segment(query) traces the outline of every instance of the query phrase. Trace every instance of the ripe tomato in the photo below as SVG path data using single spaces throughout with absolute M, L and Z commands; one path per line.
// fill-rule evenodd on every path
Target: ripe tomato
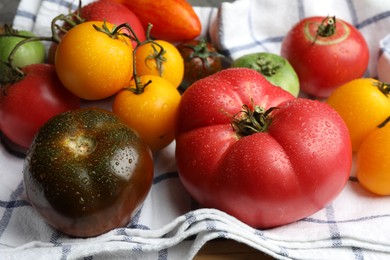
M 327 100 L 326 102 L 336 110 L 342 117 L 349 129 L 353 151 L 358 151 L 360 146 L 364 139 L 382 123 L 390 114 L 390 100 L 388 96 L 389 92 L 389 87 L 384 83 L 374 79 L 368 78 L 359 78 L 351 81 L 341 86 L 335 90 Z
M 55 65 L 58 76 L 62 83 L 67 88 L 73 93 L 81 98 L 89 100 L 94 100 L 103 99 L 111 96 L 127 85 L 133 75 L 132 54 L 133 49 L 127 37 L 121 36 L 109 37 L 115 25 L 101 21 L 92 21 L 82 23 L 73 28 L 64 35 L 57 48 L 55 58 Z M 103 32 L 94 28 L 94 24 L 102 30 L 111 31 L 109 32 Z M 105 25 L 108 28 L 104 29 Z
M 124 89 L 115 96 L 112 109 L 128 126 L 138 132 L 142 139 L 148 144 L 152 151 L 156 151 L 165 147 L 173 141 L 174 137 L 174 125 L 177 107 L 181 97 L 177 89 L 168 81 L 158 76 L 152 75 L 145 75 L 139 77 L 141 84 L 145 84 L 149 81 L 151 82 L 144 88 L 142 93 L 135 93 L 128 89 Z M 129 88 L 136 89 L 134 79 L 130 84 Z
M 10 141 L 18 146 L 25 152 L 32 142 L 34 136 L 42 125 L 49 119 L 55 115 L 71 109 L 80 108 L 80 99 L 71 93 L 62 85 L 57 76 L 53 65 L 43 64 L 33 64 L 27 66 L 22 69 L 25 75 L 22 79 L 6 87 L 0 94 L 0 130 Z
M 390 166 L 390 124 L 384 126 L 376 129 L 367 136 L 362 143 L 357 154 L 356 166 L 357 170 L 357 177 L 360 184 L 368 190 L 379 195 L 390 195 L 390 176 L 389 172 Z
M 329 203 L 340 193 L 347 181 L 351 170 L 352 156 L 348 130 L 341 117 L 329 106 L 325 103 L 308 99 L 296 98 L 284 90 L 271 84 L 259 73 L 254 70 L 245 68 L 232 68 L 223 70 L 196 82 L 184 92 L 178 110 L 176 133 L 176 161 L 180 178 L 187 190 L 202 206 L 218 208 L 254 227 L 268 228 L 285 224 L 301 219 L 321 209 Z
M 149 42 L 142 45 L 137 48 L 135 53 L 136 65 L 136 70 L 138 75 L 156 75 L 161 77 L 169 81 L 174 87 L 178 87 L 182 81 L 184 73 L 184 62 L 182 57 L 180 53 L 176 47 L 172 44 L 166 41 L 160 40 L 154 40 L 156 41 Z
M 288 91 L 297 98 L 300 89 L 298 77 L 294 69 L 288 61 L 284 58 L 276 54 L 270 53 L 252 53 L 240 57 L 233 61 L 230 67 L 245 67 L 249 68 L 254 69 L 259 72 L 268 80 L 274 85 L 278 86 Z
M 328 97 L 337 87 L 351 80 L 362 77 L 367 67 L 369 59 L 369 52 L 367 44 L 361 33 L 352 25 L 342 20 L 331 17 L 320 17 L 316 16 L 306 18 L 301 20 L 290 30 L 282 42 L 281 55 L 289 61 L 295 70 L 300 81 L 301 90 L 306 93 L 317 97 L 324 98 Z
M 89 237 L 99 235 L 114 228 L 126 226 L 146 197 L 152 185 L 153 173 L 153 161 L 151 153 L 147 145 L 140 140 L 136 133 L 121 122 L 115 114 L 106 110 L 94 108 L 84 108 L 66 112 L 51 118 L 40 130 L 27 154 L 24 166 L 24 184 L 28 200 L 32 205 L 50 225 L 62 232 L 71 236 L 82 237 Z
M 19 67 L 23 67 L 31 64 L 42 63 L 45 61 L 46 53 L 45 47 L 42 42 L 38 41 L 33 41 L 24 44 L 19 47 L 16 51 L 13 57 L 12 61 L 15 66 Z M 4 62 L 8 62 L 9 55 L 10 55 L 16 45 L 20 42 L 26 38 L 14 36 L 8 36 L 6 31 L 0 35 L 0 60 Z M 18 35 L 22 36 L 35 37 L 36 35 L 31 32 L 27 31 L 19 31 Z
M 90 3 L 82 7 L 80 11 L 80 16 L 87 21 L 106 21 L 113 24 L 118 25 L 116 26 L 126 23 L 128 23 L 137 36 L 140 41 L 146 40 L 145 30 L 138 17 L 127 7 L 125 5 L 108 0 L 99 0 Z M 133 42 L 133 48 L 137 47 L 136 46 L 136 42 Z
M 148 0 L 111 0 L 111 1 L 123 3 L 125 5 L 137 15 L 146 29 L 149 23 L 153 25 L 153 29 L 151 31 L 151 35 L 153 38 L 172 42 L 179 42 L 192 39 L 198 36 L 201 32 L 201 24 L 199 18 L 190 4 L 185 0 L 166 0 L 162 1 Z
M 188 88 L 191 84 L 200 79 L 215 73 L 222 69 L 222 60 L 223 56 L 219 54 L 213 45 L 205 40 L 195 40 L 195 39 L 180 43 L 177 48 L 183 58 L 184 62 L 184 77 L 182 82 L 180 88 L 184 90 Z

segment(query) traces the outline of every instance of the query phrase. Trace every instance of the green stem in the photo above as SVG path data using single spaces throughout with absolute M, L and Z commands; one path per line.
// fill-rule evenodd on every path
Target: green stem
M 318 37 L 318 36 L 325 37 L 329 37 L 335 34 L 336 30 L 336 17 L 334 16 L 330 17 L 327 17 L 323 19 L 321 23 L 318 27 L 316 35 L 314 39 L 313 44 L 315 43 Z
M 245 104 L 241 107 L 243 108 L 238 114 L 234 115 L 231 123 L 234 131 L 240 136 L 244 137 L 252 134 L 262 132 L 266 132 L 271 123 L 272 118 L 270 117 L 270 113 L 278 107 L 272 107 L 267 110 L 257 105 L 253 105 L 253 110 L 250 109 L 248 105 Z

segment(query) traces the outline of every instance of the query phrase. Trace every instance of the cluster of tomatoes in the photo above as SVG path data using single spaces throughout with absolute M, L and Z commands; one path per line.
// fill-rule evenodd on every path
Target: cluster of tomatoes
M 176 139 L 175 156 L 180 179 L 187 190 L 202 206 L 218 208 L 255 227 L 272 227 L 289 223 L 312 214 L 330 203 L 343 189 L 350 175 L 353 151 L 358 151 L 358 177 L 364 186 L 383 193 L 385 189 L 372 174 L 383 177 L 388 164 L 378 163 L 385 160 L 390 142 L 385 143 L 390 104 L 387 97 L 388 86 L 372 79 L 361 79 L 368 63 L 368 49 L 363 37 L 352 25 L 334 17 L 310 17 L 299 22 L 284 38 L 281 55 L 266 53 L 250 54 L 233 61 L 231 68 L 222 68 L 221 57 L 208 42 L 195 40 L 198 22 L 192 9 L 183 1 L 171 1 L 169 6 L 155 1 L 124 1 L 99 0 L 81 8 L 77 14 L 65 18 L 64 33 L 48 38 L 56 42 L 50 46 L 49 64 L 42 64 L 42 57 L 33 65 L 18 64 L 17 52 L 11 50 L 1 59 L 2 81 L 8 83 L 1 96 L 0 126 L 3 135 L 24 149 L 28 148 L 24 175 L 27 194 L 32 204 L 57 229 L 74 236 L 91 236 L 125 224 L 146 196 L 151 186 L 153 171 L 152 152 L 160 150 Z M 172 14 L 173 6 L 182 13 L 176 26 L 187 25 L 181 30 L 155 20 L 157 10 Z M 108 101 L 111 111 L 94 108 L 77 108 L 98 100 Z M 36 44 L 35 50 L 45 48 L 34 37 L 26 36 L 21 49 Z M 300 91 L 316 98 L 326 98 L 326 102 L 299 97 Z M 118 221 L 101 226 L 102 221 L 111 217 Z M 48 170 L 70 178 L 54 178 Z M 17 33 L 7 28 L 6 34 L 12 35 Z M 80 217 L 78 226 L 71 222 Z M 0 37 L 0 42 L 11 37 Z M 183 42 L 175 45 L 173 41 Z
M 6 26 L 0 37 L 1 70 L 0 125 L 2 136 L 13 149 L 17 149 L 25 156 L 24 181 L 27 196 L 31 204 L 52 226 L 69 235 L 85 237 L 97 235 L 116 227 L 126 225 L 137 210 L 151 188 L 153 173 L 153 153 L 164 148 L 173 141 L 176 112 L 182 95 L 179 90 L 185 78 L 187 87 L 195 79 L 193 72 L 199 77 L 218 70 L 216 66 L 203 67 L 203 61 L 212 63 L 212 56 L 198 57 L 197 53 L 214 53 L 209 43 L 192 39 L 200 33 L 200 24 L 190 5 L 175 4 L 172 0 L 170 6 L 152 1 L 138 1 L 137 8 L 128 8 L 137 1 L 129 1 L 128 5 L 109 0 L 99 0 L 84 6 L 72 13 L 54 18 L 52 25 L 53 36 L 47 37 L 38 36 L 26 31 L 18 31 Z M 133 10 L 141 14 L 144 7 L 152 9 L 147 13 L 179 11 L 192 15 L 174 28 L 168 26 L 172 19 L 156 22 L 154 17 L 138 17 Z M 43 41 L 51 42 L 47 55 Z M 171 40 L 179 40 L 183 43 L 178 46 L 173 44 Z M 108 109 L 94 107 L 98 103 L 99 107 L 109 105 Z M 144 19 L 155 24 L 143 23 Z M 182 25 L 185 29 L 179 30 Z

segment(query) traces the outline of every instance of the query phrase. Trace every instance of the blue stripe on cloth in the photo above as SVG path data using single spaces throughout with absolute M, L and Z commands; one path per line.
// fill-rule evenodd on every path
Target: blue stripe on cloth
M 185 216 L 186 222 L 190 225 L 191 225 L 197 221 L 197 220 L 196 216 L 194 212 L 191 211 L 185 214 Z
M 158 260 L 167 260 L 168 258 L 168 249 L 163 249 L 159 251 L 158 254 Z
M 66 260 L 71 252 L 71 247 L 70 245 L 66 245 L 62 247 L 62 254 L 60 259 L 62 260 Z
M 303 0 L 297 0 L 298 14 L 298 18 L 301 20 L 305 17 L 304 6 Z
M 5 206 L 5 211 L 1 219 L 0 220 L 0 236 L 1 238 L 3 234 L 6 229 L 9 222 L 11 218 L 13 211 L 14 207 L 13 205 L 17 198 L 24 192 L 24 188 L 23 181 L 21 181 L 14 192 L 10 194 L 10 200 Z
M 132 249 L 133 252 L 143 252 L 143 248 L 141 244 L 135 244 Z
M 18 16 L 30 19 L 34 22 L 35 22 L 36 18 L 36 14 L 30 12 L 19 10 L 17 10 L 15 15 Z
M 61 6 L 69 8 L 72 10 L 76 10 L 78 7 L 78 1 L 74 1 L 58 0 L 43 0 L 43 2 L 48 2 Z
M 364 260 L 363 250 L 361 248 L 357 247 L 352 247 L 352 252 L 354 253 L 355 257 L 356 260 Z
M 348 10 L 350 11 L 352 24 L 356 25 L 358 23 L 358 19 L 356 9 L 354 3 L 354 1 L 352 0 L 347 0 L 346 2 L 348 6 Z
M 54 246 L 59 247 L 62 245 L 59 241 L 58 243 L 58 239 L 63 235 L 61 233 L 56 230 L 54 230 L 49 241 L 50 241 L 50 244 L 51 242 Z
M 355 25 L 357 27 L 355 28 L 361 29 L 367 26 L 377 22 L 379 21 L 390 17 L 390 11 L 385 11 L 387 12 L 383 12 L 376 15 L 360 22 Z
M 327 224 L 327 225 L 331 224 L 350 223 L 355 222 L 359 222 L 377 219 L 382 218 L 390 218 L 390 214 L 383 214 L 381 215 L 374 215 L 358 218 L 354 219 L 340 220 L 322 220 L 308 217 L 300 220 L 301 221 L 310 222 L 320 224 Z
M 206 221 L 206 227 L 207 231 L 212 231 L 216 230 L 216 222 L 213 220 L 209 220 L 211 219 L 207 220 Z
M 334 209 L 331 203 L 329 206 L 327 206 L 325 210 L 326 216 L 329 222 L 328 221 L 328 226 L 330 233 L 333 247 L 338 247 L 342 246 L 341 236 L 338 228 L 337 223 L 335 220 Z
M 0 201 L 0 207 L 3 208 L 16 208 L 26 206 L 30 206 L 30 203 L 24 200 L 14 200 L 12 201 Z
M 62 233 L 54 229 L 53 228 L 53 232 L 50 239 L 50 243 L 51 243 L 56 247 L 62 247 L 61 250 L 61 258 L 59 259 L 64 259 L 64 260 L 68 258 L 68 257 L 71 252 L 71 245 L 64 245 L 60 242 L 57 241 L 64 235 Z

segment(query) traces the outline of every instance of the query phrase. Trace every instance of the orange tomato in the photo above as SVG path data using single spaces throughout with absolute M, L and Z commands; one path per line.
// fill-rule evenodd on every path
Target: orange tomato
M 160 40 L 156 40 L 153 42 L 149 42 L 142 45 L 137 48 L 135 53 L 136 65 L 136 71 L 138 75 L 156 75 L 161 77 L 169 81 L 174 87 L 178 87 L 183 80 L 184 72 L 184 61 L 178 49 L 172 44 L 166 41 Z
M 352 144 L 353 151 L 357 152 L 364 139 L 380 125 L 390 114 L 390 101 L 388 95 L 388 87 L 383 83 L 377 80 L 370 78 L 360 78 L 349 82 L 336 89 L 327 100 L 326 102 L 338 112 L 344 120 L 348 127 Z
M 378 195 L 390 195 L 390 125 L 386 124 L 384 127 L 374 130 L 369 136 L 365 138 L 361 145 L 357 154 L 356 166 L 357 170 L 357 177 L 361 185 L 370 191 Z
M 57 48 L 55 58 L 55 65 L 57 74 L 63 85 L 78 97 L 89 100 L 96 100 L 106 98 L 116 93 L 124 87 L 131 80 L 133 73 L 133 48 L 129 39 L 123 36 L 111 37 L 106 33 L 95 29 L 94 24 L 102 29 L 104 21 L 91 21 L 80 24 L 68 31 L 62 39 Z M 115 26 L 106 21 L 107 30 L 112 31 Z
M 138 132 L 140 136 L 149 146 L 152 151 L 160 150 L 170 144 L 174 139 L 174 128 L 177 109 L 181 96 L 178 90 L 168 81 L 158 76 L 152 75 L 145 75 L 138 77 L 143 85 L 150 81 L 150 82 L 144 89 L 142 93 L 135 93 L 127 89 L 123 89 L 115 96 L 112 109 L 128 126 Z M 129 88 L 136 89 L 134 80 L 130 84 Z

